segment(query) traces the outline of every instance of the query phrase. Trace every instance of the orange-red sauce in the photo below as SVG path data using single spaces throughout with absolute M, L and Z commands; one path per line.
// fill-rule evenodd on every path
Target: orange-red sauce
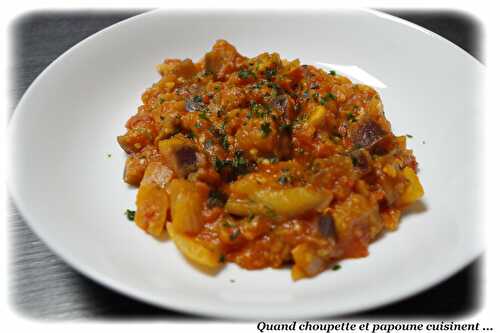
M 162 184 L 158 186 L 158 168 L 151 168 L 156 189 L 145 190 L 137 203 L 141 214 L 135 219 L 140 227 L 155 235 L 164 231 L 166 224 L 172 220 L 172 194 L 169 184 L 173 179 L 185 179 L 196 190 L 190 201 L 199 201 L 200 214 L 186 220 L 195 223 L 184 228 L 185 236 L 219 256 L 221 261 L 231 261 L 249 270 L 293 264 L 293 278 L 317 275 L 341 259 L 367 256 L 369 244 L 386 229 L 393 230 L 397 227 L 401 210 L 423 195 L 423 191 L 415 175 L 417 164 L 411 151 L 406 148 L 406 137 L 393 135 L 377 91 L 367 85 L 353 84 L 347 77 L 293 61 L 284 60 L 276 53 L 263 53 L 251 59 L 240 55 L 234 47 L 221 39 L 200 61 L 169 59 L 157 67 L 162 78 L 143 93 L 141 107 L 126 123 L 127 133 L 117 139 L 128 155 L 124 177 L 127 183 L 138 186 L 149 181 L 143 179 L 146 168 L 154 161 L 162 170 Z M 266 204 L 267 197 L 273 199 L 274 204 Z M 176 213 L 180 221 L 185 217 Z

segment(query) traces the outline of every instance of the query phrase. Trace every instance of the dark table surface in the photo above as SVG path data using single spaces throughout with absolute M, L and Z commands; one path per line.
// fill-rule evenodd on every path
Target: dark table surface
M 29 228 L 11 202 L 8 217 L 10 256 L 9 288 L 11 306 L 19 313 L 30 318 L 45 319 L 63 319 L 67 320 L 104 318 L 121 319 L 139 318 L 144 319 L 199 320 L 204 318 L 158 308 L 132 299 L 103 287 L 77 272 L 50 251 Z M 11 64 L 10 74 L 11 114 L 22 95 L 34 79 L 54 60 L 65 51 L 83 39 L 108 26 L 142 12 L 138 11 L 115 11 L 111 12 L 95 11 L 79 11 L 75 12 L 32 12 L 18 18 L 11 26 Z M 408 299 L 366 312 L 355 314 L 350 318 L 383 317 L 406 317 L 410 318 L 433 317 L 457 317 L 475 310 L 479 307 L 481 259 L 477 259 L 452 277 L 432 288 Z M 481 25 L 472 18 L 460 12 L 444 11 L 435 12 L 415 11 L 389 11 L 389 13 L 417 24 L 437 33 L 461 47 L 481 61 Z

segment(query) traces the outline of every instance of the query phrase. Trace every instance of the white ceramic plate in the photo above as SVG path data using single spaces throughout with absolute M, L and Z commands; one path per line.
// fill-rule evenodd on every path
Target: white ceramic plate
M 10 167 L 9 187 L 17 205 L 33 230 L 61 257 L 81 272 L 105 285 L 135 298 L 172 309 L 221 317 L 254 318 L 296 318 L 338 315 L 379 306 L 406 297 L 442 281 L 479 255 L 482 248 L 479 237 L 481 180 L 479 174 L 481 151 L 480 123 L 481 111 L 479 102 L 484 68 L 464 51 L 435 34 L 402 20 L 373 11 L 267 12 L 225 12 L 155 11 L 121 22 L 83 41 L 60 57 L 39 76 L 24 95 L 10 123 Z M 228 39 L 242 54 L 252 56 L 264 51 L 276 51 L 288 59 L 300 58 L 303 63 L 331 67 L 356 80 L 373 85 L 380 91 L 388 119 L 392 122 L 395 133 L 414 135 L 408 142 L 420 163 L 420 174 L 426 193 L 420 212 L 406 214 L 398 231 L 387 235 L 370 247 L 370 256 L 364 259 L 343 261 L 341 270 L 326 272 L 315 278 L 293 283 L 288 269 L 248 271 L 231 264 L 214 277 L 206 275 L 187 263 L 170 242 L 159 242 L 146 235 L 124 217 L 125 208 L 134 208 L 135 189 L 126 186 L 121 179 L 125 156 L 116 142 L 116 136 L 124 132 L 124 123 L 135 111 L 143 91 L 158 79 L 154 66 L 167 57 L 199 59 L 219 38 Z

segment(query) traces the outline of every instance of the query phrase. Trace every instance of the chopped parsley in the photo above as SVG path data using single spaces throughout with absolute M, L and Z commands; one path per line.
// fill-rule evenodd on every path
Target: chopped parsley
M 215 158 L 214 165 L 215 170 L 229 181 L 233 180 L 239 175 L 247 173 L 249 169 L 249 163 L 247 159 L 243 155 L 243 151 L 236 151 L 235 155 L 233 159 L 221 160 L 219 158 Z
M 207 201 L 207 205 L 209 208 L 220 207 L 224 207 L 225 203 L 227 200 L 227 196 L 224 192 L 217 190 L 212 190 L 209 194 L 208 200 Z
M 125 212 L 125 214 L 127 217 L 129 221 L 133 221 L 135 220 L 135 216 L 136 212 L 132 210 L 128 209 Z
M 208 118 L 206 109 L 202 110 L 199 114 L 199 118 L 203 120 L 209 120 Z
M 227 135 L 223 135 L 221 140 L 221 144 L 224 150 L 228 150 L 229 148 L 229 144 L 228 137 Z
M 232 164 L 234 169 L 235 169 L 238 171 L 242 171 L 247 169 L 248 165 L 248 161 L 244 158 L 243 153 L 243 151 L 239 151 L 241 150 L 237 151 L 236 150 L 235 157 Z
M 203 98 L 201 96 L 197 95 L 192 98 L 193 102 L 198 103 L 203 103 Z
M 224 263 L 226 260 L 226 259 L 224 255 L 220 255 L 219 260 L 220 263 Z
M 230 236 L 230 240 L 233 241 L 237 239 L 241 233 L 239 229 L 235 229 L 231 234 Z
M 270 108 L 266 106 L 252 101 L 250 104 L 250 110 L 247 114 L 247 119 L 251 119 L 255 117 L 262 118 L 266 115 L 267 115 L 271 112 Z
M 336 100 L 337 96 L 336 98 L 336 95 L 335 95 L 330 92 L 328 92 L 325 96 L 325 98 L 333 100 Z
M 413 138 L 413 135 L 409 134 L 406 134 L 406 137 L 411 138 Z
M 277 71 L 274 67 L 273 69 L 266 69 L 265 74 L 266 79 L 271 80 L 273 76 L 274 77 L 277 73 Z
M 279 157 L 275 156 L 268 158 L 269 162 L 272 164 L 274 164 L 280 161 Z
M 337 264 L 333 266 L 332 269 L 333 271 L 337 271 L 337 270 L 341 269 L 341 265 Z
M 347 119 L 351 122 L 356 122 L 357 120 L 356 116 L 351 112 L 350 111 L 347 115 Z
M 207 139 L 204 143 L 204 148 L 208 150 L 209 149 L 213 146 L 213 143 L 211 139 Z
M 272 125 L 268 122 L 263 122 L 260 127 L 262 134 L 263 137 L 267 137 L 271 132 L 271 129 L 270 125 Z
M 279 85 L 274 82 L 267 82 L 267 86 L 270 88 L 277 90 L 279 90 L 280 86 L 279 88 Z
M 328 101 L 337 99 L 336 98 L 336 95 L 335 95 L 330 92 L 328 92 L 325 96 L 319 99 L 319 101 L 321 105 L 325 105 Z
M 216 171 L 220 173 L 226 164 L 225 161 L 221 160 L 218 158 L 216 158 L 214 162 L 214 167 Z
M 252 71 L 243 69 L 238 72 L 239 79 L 240 78 L 245 80 L 253 76 L 255 79 L 256 75 Z
M 285 175 L 281 175 L 278 179 L 278 181 L 281 185 L 285 185 L 290 181 L 289 176 Z
M 330 75 L 335 76 L 336 75 L 336 71 L 334 70 L 330 70 L 329 73 Z

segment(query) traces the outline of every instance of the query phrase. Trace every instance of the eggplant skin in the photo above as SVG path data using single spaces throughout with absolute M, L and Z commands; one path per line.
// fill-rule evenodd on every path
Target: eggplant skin
M 353 138 L 353 142 L 355 146 L 363 148 L 367 148 L 371 147 L 385 137 L 387 134 L 378 123 L 372 120 L 368 120 L 362 124 L 354 134 Z

